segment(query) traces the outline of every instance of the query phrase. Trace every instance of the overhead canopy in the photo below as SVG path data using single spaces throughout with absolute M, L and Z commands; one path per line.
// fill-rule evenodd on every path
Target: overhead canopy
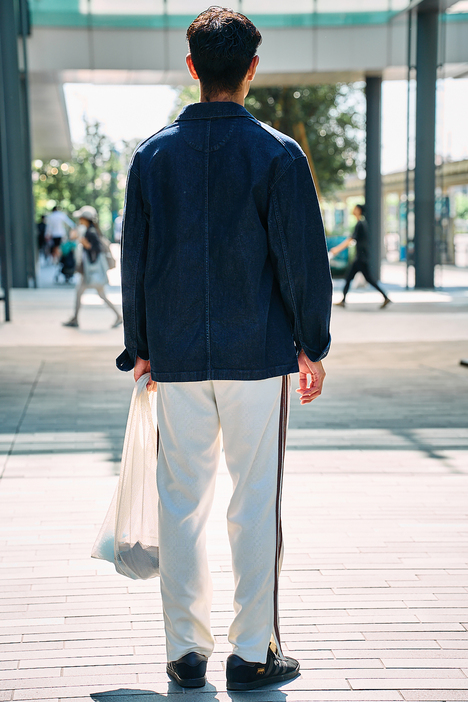
M 70 137 L 62 88 L 63 82 L 77 82 L 180 85 L 192 83 L 185 66 L 186 43 L 185 30 L 194 17 L 209 4 L 195 0 L 60 0 L 30 0 L 32 33 L 28 43 L 34 156 L 40 158 L 69 157 Z M 296 0 L 287 6 L 284 0 L 238 0 L 230 5 L 250 16 L 261 30 L 263 39 L 256 85 L 270 85 L 362 80 L 367 75 L 381 75 L 386 79 L 404 78 L 406 74 L 407 8 L 434 1 L 382 0 Z M 456 12 L 465 5 L 454 0 L 442 0 L 449 12 L 443 16 L 446 53 L 444 60 L 444 76 L 460 76 L 468 73 L 468 13 Z
M 32 148 L 34 157 L 45 161 L 55 158 L 65 160 L 69 158 L 72 148 L 66 107 L 62 83 L 57 74 L 35 73 L 30 81 L 31 125 Z

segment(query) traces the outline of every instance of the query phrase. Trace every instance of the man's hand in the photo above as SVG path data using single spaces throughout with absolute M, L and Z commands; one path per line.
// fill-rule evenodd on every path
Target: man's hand
M 142 359 L 137 356 L 136 362 L 134 368 L 134 378 L 135 382 L 143 375 L 146 373 L 151 373 L 150 360 L 146 361 Z M 157 392 L 157 383 L 150 379 L 147 384 L 147 391 Z
M 300 400 L 301 404 L 306 404 L 317 398 L 321 394 L 323 384 L 326 374 L 321 361 L 317 362 L 312 362 L 302 350 L 298 356 L 299 372 L 299 388 L 296 390 L 301 396 Z M 310 384 L 308 384 L 308 376 L 310 376 Z

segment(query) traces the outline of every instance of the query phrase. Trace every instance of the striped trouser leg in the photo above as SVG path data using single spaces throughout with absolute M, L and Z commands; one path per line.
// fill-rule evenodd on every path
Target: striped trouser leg
M 245 660 L 255 662 L 265 662 L 269 642 L 273 640 L 280 655 L 281 651 L 278 612 L 278 582 L 282 559 L 281 496 L 290 386 L 289 377 L 277 377 L 262 381 L 240 383 L 242 390 L 233 386 L 215 388 L 227 465 L 233 481 L 234 489 L 228 512 L 228 529 L 231 546 L 235 588 L 234 602 L 235 616 L 229 631 L 229 638 L 234 652 Z
M 233 492 L 228 511 L 228 529 L 231 546 L 235 585 L 234 608 L 236 613 L 228 635 L 234 651 L 246 660 L 264 663 L 271 636 L 281 654 L 278 621 L 277 596 L 282 544 L 280 508 L 284 451 L 289 399 L 289 377 L 276 377 L 258 381 L 212 381 L 158 384 L 158 416 L 159 438 L 158 469 L 161 592 L 163 604 L 168 660 L 176 660 L 193 649 L 210 656 L 214 642 L 210 630 L 211 582 L 205 546 L 205 526 L 212 503 L 219 452 L 220 426 L 222 430 L 227 465 L 233 481 Z

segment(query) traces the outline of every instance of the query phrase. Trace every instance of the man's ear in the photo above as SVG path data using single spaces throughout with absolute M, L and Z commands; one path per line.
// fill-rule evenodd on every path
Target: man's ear
M 249 68 L 247 74 L 247 80 L 252 81 L 255 76 L 259 61 L 259 57 L 257 54 L 252 60 Z
M 191 76 L 194 80 L 199 80 L 198 75 L 195 69 L 192 58 L 190 52 L 186 57 L 186 64 L 188 68 L 189 72 Z

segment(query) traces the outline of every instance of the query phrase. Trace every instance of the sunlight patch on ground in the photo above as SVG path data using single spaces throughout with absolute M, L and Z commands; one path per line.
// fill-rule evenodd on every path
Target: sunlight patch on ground
M 393 302 L 404 303 L 438 302 L 449 303 L 453 301 L 453 296 L 449 293 L 424 290 L 404 290 L 402 291 L 390 291 L 388 294 Z M 351 292 L 347 295 L 346 302 L 353 304 L 360 303 L 362 304 L 382 302 L 382 296 L 376 291 L 364 291 L 360 292 Z M 342 298 L 342 292 L 336 291 L 333 296 L 333 302 L 339 302 Z
M 104 301 L 94 292 L 88 292 L 83 294 L 82 299 L 82 305 L 105 305 Z M 113 304 L 118 305 L 122 305 L 122 297 L 120 292 L 116 293 L 106 293 L 108 298 Z

